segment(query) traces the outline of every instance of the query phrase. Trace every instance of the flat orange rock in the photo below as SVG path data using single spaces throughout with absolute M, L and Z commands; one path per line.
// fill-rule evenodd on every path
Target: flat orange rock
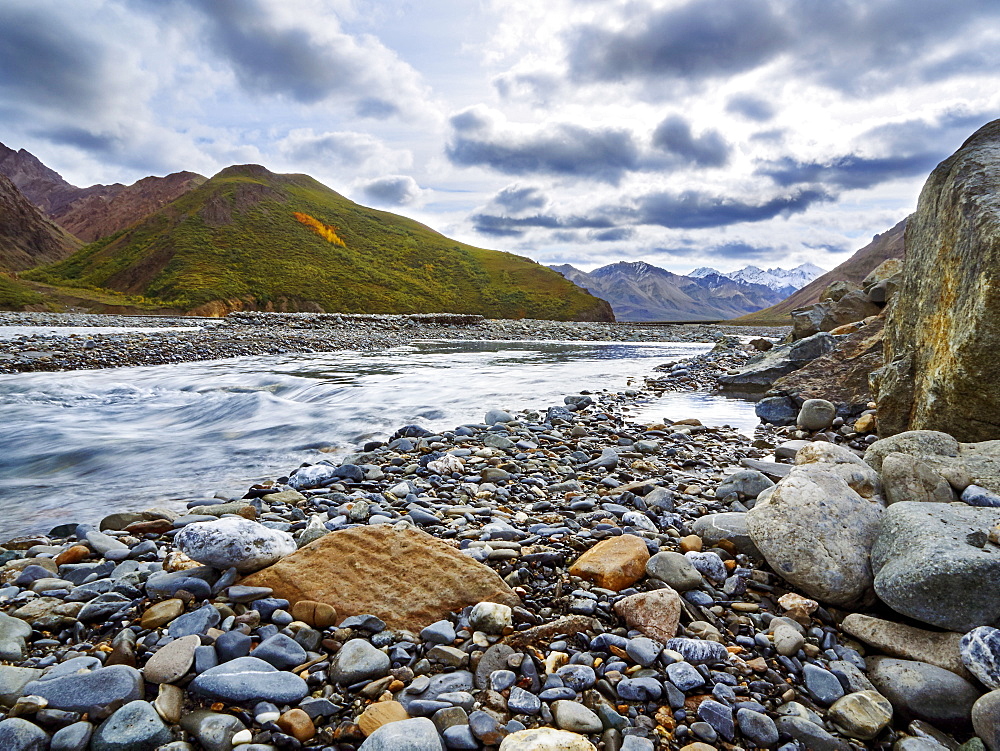
M 627 624 L 648 636 L 663 643 L 676 636 L 682 607 L 680 596 L 675 590 L 667 586 L 650 592 L 643 592 L 620 599 L 613 607 L 614 611 L 625 620 Z
M 602 588 L 618 591 L 633 584 L 644 576 L 646 563 L 650 557 L 646 544 L 642 539 L 634 535 L 626 534 L 601 541 L 584 553 L 569 570 L 570 575 L 593 581 Z
M 515 606 L 520 604 L 519 598 L 493 570 L 434 537 L 415 529 L 396 530 L 384 525 L 353 528 L 329 533 L 276 563 L 243 579 L 241 584 L 272 588 L 275 597 L 287 599 L 292 603 L 307 600 L 332 605 L 341 619 L 354 615 L 372 614 L 384 621 L 389 628 L 417 631 L 450 613 L 485 600 Z

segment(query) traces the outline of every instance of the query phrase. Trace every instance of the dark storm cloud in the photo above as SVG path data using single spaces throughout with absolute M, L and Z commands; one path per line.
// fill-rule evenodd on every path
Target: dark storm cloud
M 572 229 L 615 229 L 613 220 L 607 217 L 598 216 L 592 217 L 560 217 L 553 215 L 539 214 L 523 217 L 478 213 L 470 217 L 474 227 L 480 233 L 497 236 L 521 236 L 529 229 L 535 228 L 567 230 Z
M 598 24 L 577 27 L 570 35 L 569 65 L 572 76 L 579 80 L 607 81 L 662 76 L 696 80 L 739 73 L 765 63 L 781 51 L 788 44 L 787 32 L 767 0 L 696 0 L 683 6 L 660 10 L 636 10 L 634 21 L 621 31 L 612 31 Z
M 107 154 L 114 153 L 120 144 L 119 139 L 105 134 L 95 133 L 83 128 L 69 126 L 35 130 L 33 133 L 54 143 L 75 146 L 89 152 Z
M 717 131 L 708 130 L 696 137 L 692 132 L 691 126 L 684 118 L 675 115 L 665 119 L 658 125 L 653 134 L 653 145 L 658 148 L 673 155 L 684 162 L 702 167 L 721 167 L 729 162 L 731 147 Z
M 652 193 L 640 198 L 635 207 L 624 211 L 637 223 L 681 229 L 701 229 L 764 221 L 782 215 L 801 213 L 815 203 L 832 200 L 832 196 L 821 190 L 798 190 L 790 195 L 775 197 L 759 203 L 712 195 L 696 191 L 688 191 L 678 194 L 668 192 Z
M 750 94 L 738 94 L 729 98 L 725 109 L 731 113 L 739 114 L 751 120 L 758 122 L 767 122 L 775 116 L 775 108 L 771 103 Z
M 362 191 L 367 198 L 378 203 L 390 205 L 403 205 L 411 203 L 419 196 L 419 187 L 411 177 L 405 176 L 390 176 L 374 180 L 363 186 Z
M 519 213 L 531 209 L 542 208 L 548 201 L 541 191 L 535 187 L 524 187 L 517 185 L 511 185 L 502 190 L 494 196 L 493 202 L 512 213 Z
M 777 184 L 784 187 L 800 184 L 819 184 L 844 189 L 864 189 L 895 179 L 927 174 L 940 160 L 940 155 L 923 153 L 914 155 L 869 158 L 852 155 L 843 156 L 828 162 L 800 162 L 788 157 L 767 164 L 757 169 L 756 174 L 770 178 Z
M 108 93 L 106 53 L 103 48 L 77 33 L 76 29 L 41 9 L 0 3 L 0 95 L 10 102 L 18 103 L 18 109 L 23 109 L 22 105 L 35 105 L 60 111 L 86 115 L 99 113 L 104 108 Z
M 991 41 L 975 35 L 980 28 L 1000 18 L 1000 5 L 993 0 L 867 0 L 861 3 L 844 0 L 801 0 L 795 3 L 781 3 L 774 0 L 692 0 L 678 7 L 656 8 L 638 3 L 632 7 L 628 24 L 620 30 L 608 28 L 604 22 L 576 26 L 568 35 L 567 61 L 571 77 L 579 81 L 641 80 L 690 84 L 749 71 L 783 58 L 797 77 L 807 77 L 844 92 L 860 95 L 916 83 L 934 81 L 964 72 L 981 74 L 1000 69 L 1000 60 Z M 950 44 L 960 38 L 962 45 Z
M 705 254 L 714 258 L 725 259 L 748 259 L 765 260 L 774 257 L 783 257 L 784 253 L 776 253 L 774 249 L 769 247 L 758 247 L 742 242 L 731 242 L 708 248 Z
M 445 152 L 454 165 L 487 167 L 502 173 L 513 175 L 542 174 L 589 178 L 617 185 L 625 173 L 638 169 L 640 165 L 640 150 L 632 134 L 626 130 L 614 128 L 591 128 L 565 123 L 551 124 L 528 134 L 499 129 L 485 114 L 470 109 L 451 118 L 453 134 Z
M 611 229 L 596 231 L 591 231 L 588 235 L 590 239 L 600 242 L 618 242 L 627 240 L 634 236 L 635 230 L 630 227 L 617 227 Z
M 285 95 L 303 103 L 315 103 L 336 92 L 348 89 L 364 72 L 360 61 L 336 46 L 318 43 L 306 27 L 279 28 L 270 22 L 270 16 L 258 0 L 184 0 L 201 12 L 208 23 L 208 31 L 213 47 L 227 59 L 242 87 L 252 92 Z

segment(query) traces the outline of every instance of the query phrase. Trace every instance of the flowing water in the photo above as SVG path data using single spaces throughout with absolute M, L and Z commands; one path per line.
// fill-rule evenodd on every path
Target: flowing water
M 480 421 L 488 408 L 543 410 L 582 390 L 619 390 L 639 384 L 654 366 L 707 351 L 708 344 L 554 342 L 452 342 L 434 341 L 372 353 L 345 352 L 245 358 L 144 367 L 0 376 L 0 536 L 43 531 L 63 522 L 95 522 L 108 512 L 159 505 L 177 506 L 185 500 L 209 496 L 219 490 L 243 491 L 255 480 L 283 475 L 302 462 L 322 459 L 325 451 L 350 451 L 366 440 L 383 439 L 402 425 L 416 423 L 437 431 Z M 729 424 L 750 435 L 757 421 L 751 403 L 702 394 L 669 394 L 631 413 L 647 422 L 695 416 L 710 425 Z

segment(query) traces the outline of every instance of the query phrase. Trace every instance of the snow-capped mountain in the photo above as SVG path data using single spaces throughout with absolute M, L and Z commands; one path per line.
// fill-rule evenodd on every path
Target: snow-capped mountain
M 824 274 L 825 270 L 811 263 L 804 263 L 792 269 L 772 268 L 765 270 L 752 265 L 747 266 L 734 272 L 724 273 L 708 267 L 699 267 L 687 275 L 694 278 L 703 278 L 710 275 L 722 276 L 735 281 L 766 286 L 787 296 L 803 287 L 814 279 Z
M 571 281 L 610 303 L 618 321 L 703 320 L 721 320 L 734 318 L 778 302 L 788 294 L 765 285 L 732 278 L 710 269 L 698 269 L 701 274 L 679 275 L 644 262 L 618 262 L 587 273 L 567 264 L 551 267 Z

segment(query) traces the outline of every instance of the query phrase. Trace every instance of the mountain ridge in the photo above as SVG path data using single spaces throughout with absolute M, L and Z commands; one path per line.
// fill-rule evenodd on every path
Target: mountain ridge
M 139 296 L 195 313 L 217 315 L 233 310 L 258 309 L 380 313 L 431 312 L 481 313 L 493 317 L 569 320 L 614 320 L 610 306 L 530 259 L 499 251 L 483 249 L 457 242 L 411 219 L 358 205 L 307 175 L 273 173 L 259 165 L 231 165 L 134 225 L 86 246 L 67 260 L 29 273 L 28 278 L 47 283 L 103 289 Z M 330 235 L 342 240 L 342 245 L 330 241 Z
M 609 301 L 619 321 L 687 321 L 731 319 L 780 301 L 788 294 L 784 289 L 773 289 L 767 285 L 735 280 L 713 269 L 699 269 L 704 273 L 699 277 L 677 274 L 645 262 L 620 261 L 586 273 L 568 264 L 549 266 L 576 284 Z

